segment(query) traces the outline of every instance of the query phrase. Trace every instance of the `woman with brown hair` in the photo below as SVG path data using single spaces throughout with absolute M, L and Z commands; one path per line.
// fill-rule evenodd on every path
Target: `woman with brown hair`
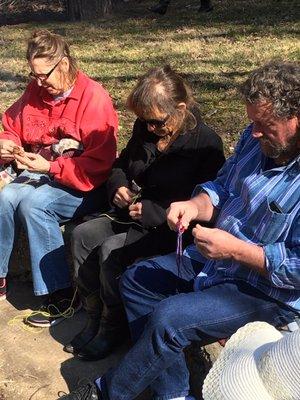
M 169 67 L 163 68 L 154 68 L 141 77 L 127 100 L 127 106 L 137 116 L 129 142 L 115 162 L 107 184 L 108 196 L 114 211 L 78 226 L 73 232 L 72 247 L 79 292 L 89 317 L 86 326 L 64 349 L 75 354 L 82 359 L 93 360 L 104 358 L 120 343 L 124 340 L 127 324 L 118 289 L 118 279 L 126 267 L 138 259 L 171 252 L 176 248 L 176 233 L 169 229 L 166 220 L 166 211 L 171 202 L 188 199 L 196 183 L 213 179 L 224 161 L 222 142 L 216 133 L 203 123 L 189 87 L 182 78 Z M 193 237 L 189 234 L 185 234 L 185 241 L 190 242 Z
M 34 33 L 28 41 L 27 58 L 31 80 L 20 99 L 3 114 L 3 125 L 4 131 L 0 133 L 0 163 L 5 164 L 14 164 L 20 174 L 0 192 L 0 250 L 1 254 L 0 269 L 0 300 L 6 297 L 6 278 L 10 256 L 19 227 L 22 224 L 26 232 L 29 243 L 34 290 L 35 296 L 47 295 L 46 301 L 39 310 L 25 320 L 32 325 L 44 327 L 52 325 L 70 308 L 74 294 L 68 265 L 65 256 L 64 243 L 60 227 L 60 223 L 107 207 L 106 192 L 103 184 L 107 179 L 116 155 L 116 134 L 118 122 L 110 97 L 100 84 L 92 80 L 77 68 L 76 63 L 70 54 L 69 47 L 64 38 L 43 29 Z

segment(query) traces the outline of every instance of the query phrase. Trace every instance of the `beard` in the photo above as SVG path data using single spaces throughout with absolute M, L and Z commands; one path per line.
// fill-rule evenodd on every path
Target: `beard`
M 275 160 L 277 159 L 290 160 L 298 154 L 299 154 L 299 150 L 298 146 L 299 140 L 299 131 L 296 135 L 290 138 L 285 145 L 273 143 L 268 139 L 260 139 L 260 146 L 262 151 L 264 155 Z

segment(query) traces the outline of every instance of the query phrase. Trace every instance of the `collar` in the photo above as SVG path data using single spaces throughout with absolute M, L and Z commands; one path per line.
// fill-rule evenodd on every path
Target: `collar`
M 67 98 L 62 101 L 64 101 L 68 99 L 73 99 L 78 101 L 81 97 L 82 93 L 82 88 L 85 87 L 85 83 L 88 78 L 87 77 L 83 72 L 79 71 L 78 71 L 76 79 L 74 84 L 73 89 L 70 94 Z M 52 105 L 56 103 L 56 102 L 55 98 L 46 91 L 43 87 L 39 87 L 39 95 L 44 103 Z
M 300 154 L 297 156 L 288 163 L 288 164 L 280 166 L 276 166 L 270 169 L 273 171 L 277 171 L 280 172 L 284 171 L 293 170 L 295 171 L 293 172 L 298 174 L 300 170 Z M 266 159 L 266 158 L 263 154 L 264 159 Z

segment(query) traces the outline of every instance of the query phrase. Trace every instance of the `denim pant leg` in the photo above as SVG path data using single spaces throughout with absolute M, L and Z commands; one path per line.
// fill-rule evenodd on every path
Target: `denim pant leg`
M 16 213 L 17 208 L 22 199 L 35 190 L 32 186 L 12 182 L 4 187 L 0 192 L 0 246 L 1 261 L 0 264 L 0 277 L 6 277 L 8 270 L 9 259 L 14 245 L 15 239 L 19 229 L 20 223 L 18 216 Z
M 184 258 L 179 270 L 176 261 L 176 254 L 171 254 L 140 262 L 127 270 L 122 279 L 121 288 L 130 328 L 133 341 L 136 341 L 141 335 L 148 318 L 163 299 L 177 294 L 180 292 L 190 292 L 193 287 L 194 277 L 198 274 L 202 267 L 201 263 L 196 263 L 187 258 Z M 164 384 L 172 380 L 176 382 L 181 382 L 181 391 L 180 395 L 186 395 L 189 391 L 189 372 L 186 365 L 184 353 L 181 352 L 171 367 L 162 370 L 160 379 L 154 381 L 150 386 L 154 388 L 153 393 L 164 393 L 167 389 Z M 138 288 L 141 284 L 141 293 Z M 126 296 L 127 290 L 130 295 Z M 148 292 L 148 284 L 150 289 Z M 175 394 L 178 395 L 178 390 Z
M 228 337 L 246 323 L 258 320 L 267 322 L 275 326 L 287 323 L 294 319 L 295 313 L 283 305 L 279 304 L 245 283 L 241 282 L 229 282 L 220 284 L 201 291 L 176 294 L 163 299 L 155 306 L 155 297 L 158 301 L 163 296 L 159 293 L 160 279 L 166 277 L 158 271 L 167 265 L 159 265 L 157 261 L 164 258 L 148 261 L 148 270 L 145 264 L 140 263 L 125 274 L 122 285 L 126 308 L 130 304 L 129 316 L 135 317 L 153 309 L 142 335 L 117 367 L 104 375 L 102 380 L 104 399 L 109 400 L 132 400 L 147 387 L 151 384 L 155 399 L 164 400 L 187 395 L 188 391 L 184 383 L 179 378 L 176 370 L 172 376 L 171 369 L 177 367 L 176 361 L 182 356 L 183 349 L 193 341 L 199 341 L 205 344 L 213 338 Z M 143 273 L 138 271 L 137 266 L 143 267 Z M 169 368 L 167 376 L 161 372 Z M 168 287 L 168 282 L 164 281 Z
M 34 291 L 36 295 L 42 295 L 71 286 L 71 282 L 70 275 L 65 253 L 64 241 L 59 224 L 68 220 L 96 211 L 99 207 L 100 202 L 98 198 L 99 193 L 95 191 L 86 193 L 68 188 L 55 182 L 50 182 L 38 187 L 21 201 L 18 208 L 18 215 L 26 230 L 29 242 Z

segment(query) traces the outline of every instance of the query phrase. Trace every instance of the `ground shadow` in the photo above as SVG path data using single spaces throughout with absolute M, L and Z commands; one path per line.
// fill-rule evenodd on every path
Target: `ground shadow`
M 19 277 L 11 279 L 8 276 L 8 292 L 7 301 L 16 309 L 20 311 L 28 310 L 28 309 L 32 310 L 36 309 L 40 305 L 44 298 L 44 296 L 40 296 L 38 297 L 34 296 L 33 292 L 32 283 L 28 281 L 21 281 Z
M 243 24 L 266 28 L 271 27 L 279 23 L 292 22 L 299 22 L 300 6 L 297 0 L 292 1 L 268 0 L 263 1 L 247 0 L 238 0 L 234 2 L 227 0 L 213 0 L 214 8 L 213 12 L 207 13 L 197 13 L 200 4 L 198 0 L 192 0 L 187 3 L 180 0 L 173 0 L 170 4 L 168 11 L 164 16 L 158 15 L 149 11 L 149 6 L 154 4 L 157 0 L 147 1 L 141 1 L 131 0 L 129 1 L 118 1 L 113 15 L 102 18 L 96 15 L 94 20 L 89 21 L 90 25 L 98 26 L 100 22 L 115 25 L 116 22 L 122 24 L 128 20 L 142 20 L 157 21 L 160 28 L 164 27 L 167 31 L 171 28 L 198 25 L 200 20 L 203 27 L 205 27 L 220 23 L 228 23 L 234 26 Z M 36 2 L 35 7 L 26 6 L 22 5 L 19 10 L 16 6 L 11 10 L 2 11 L 0 18 L 0 25 L 31 22 L 67 21 L 67 15 L 60 1 L 53 2 L 58 4 L 49 9 L 47 1 Z

